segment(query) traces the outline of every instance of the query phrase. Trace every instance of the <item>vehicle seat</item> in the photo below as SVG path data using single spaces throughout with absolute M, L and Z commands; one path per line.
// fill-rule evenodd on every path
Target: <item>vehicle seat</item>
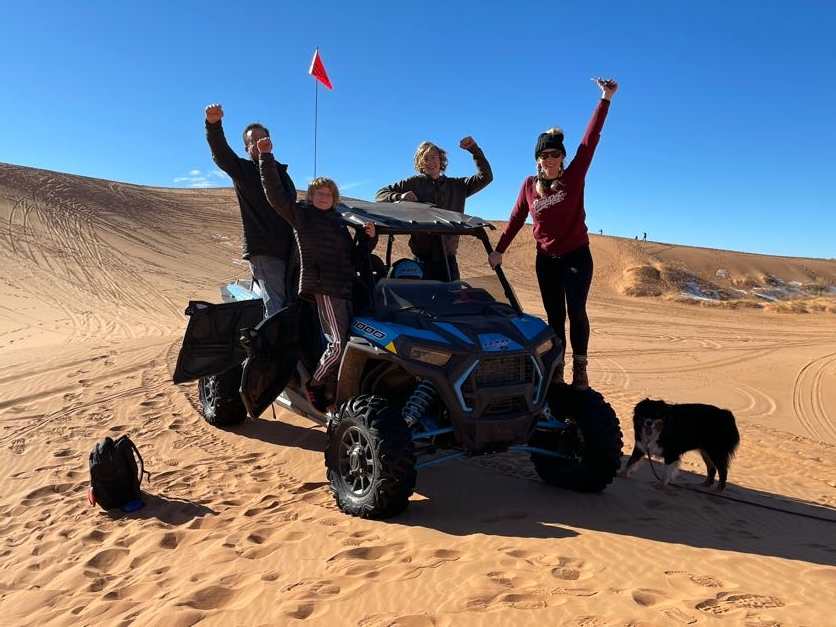
M 419 262 L 413 259 L 407 258 L 402 258 L 393 263 L 386 278 L 395 279 L 408 279 L 419 280 L 424 278 L 423 268 Z

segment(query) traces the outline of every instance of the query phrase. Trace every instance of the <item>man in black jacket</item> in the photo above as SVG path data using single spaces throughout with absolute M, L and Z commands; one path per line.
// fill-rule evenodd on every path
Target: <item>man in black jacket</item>
M 265 317 L 274 314 L 295 297 L 295 289 L 289 279 L 290 267 L 296 247 L 292 229 L 269 204 L 265 196 L 259 172 L 257 142 L 260 138 L 269 137 L 269 129 L 258 123 L 252 123 L 244 129 L 243 140 L 250 159 L 240 158 L 227 143 L 222 126 L 223 110 L 221 104 L 212 104 L 205 108 L 206 135 L 215 164 L 230 176 L 233 182 L 238 200 L 243 225 L 242 256 L 249 263 L 253 276 L 257 280 L 265 306 Z M 289 202 L 296 202 L 296 190 L 284 164 L 274 162 Z

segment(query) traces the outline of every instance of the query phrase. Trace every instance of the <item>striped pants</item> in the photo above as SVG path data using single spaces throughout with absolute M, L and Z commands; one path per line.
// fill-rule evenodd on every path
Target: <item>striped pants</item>
M 320 322 L 327 345 L 312 378 L 312 384 L 317 385 L 325 385 L 329 394 L 333 395 L 336 390 L 336 381 L 341 360 L 346 345 L 351 317 L 351 301 L 323 294 L 316 294 L 315 298 Z

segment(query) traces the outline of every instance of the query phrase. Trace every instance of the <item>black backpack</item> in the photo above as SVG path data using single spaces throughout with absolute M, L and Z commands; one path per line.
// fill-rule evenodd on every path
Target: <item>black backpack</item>
M 89 462 L 92 495 L 95 502 L 105 509 L 111 509 L 123 506 L 130 502 L 141 499 L 140 486 L 143 474 L 147 475 L 150 481 L 150 473 L 144 470 L 144 464 L 140 454 L 135 445 L 126 434 L 114 440 L 108 436 L 98 442 L 90 453 Z M 139 459 L 140 465 L 138 468 L 134 454 Z

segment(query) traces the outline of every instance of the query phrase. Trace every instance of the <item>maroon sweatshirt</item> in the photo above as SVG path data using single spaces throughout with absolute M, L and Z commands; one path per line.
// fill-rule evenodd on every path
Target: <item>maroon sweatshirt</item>
M 511 213 L 509 221 L 496 246 L 497 252 L 504 253 L 530 213 L 533 220 L 533 233 L 538 251 L 553 256 L 562 256 L 589 243 L 585 220 L 584 197 L 584 183 L 609 107 L 609 101 L 601 99 L 597 105 L 575 156 L 559 180 L 561 186 L 555 191 L 547 190 L 544 197 L 539 196 L 536 189 L 536 176 L 526 177 Z

